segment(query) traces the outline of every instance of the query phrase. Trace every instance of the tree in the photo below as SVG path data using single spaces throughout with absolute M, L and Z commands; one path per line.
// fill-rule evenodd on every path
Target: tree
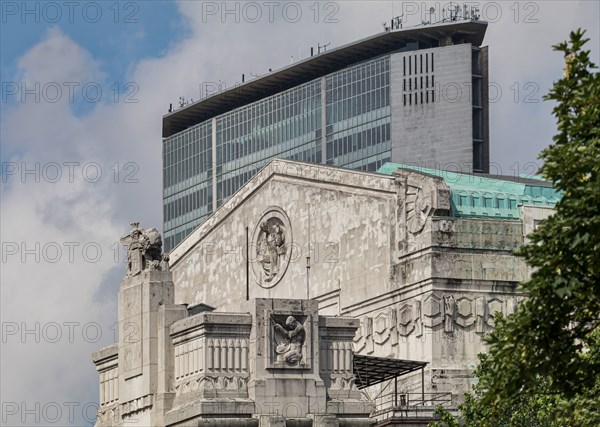
M 519 285 L 528 297 L 511 316 L 497 319 L 495 330 L 486 339 L 489 345 L 489 354 L 481 357 L 481 364 L 477 371 L 479 382 L 461 409 L 468 426 L 600 426 L 600 328 L 600 75 L 592 70 L 597 67 L 589 61 L 589 52 L 582 49 L 586 42 L 583 31 L 578 30 L 570 34 L 570 41 L 555 45 L 554 49 L 565 54 L 565 70 L 562 79 L 556 82 L 545 99 L 557 102 L 553 112 L 557 119 L 558 133 L 553 139 L 554 143 L 539 155 L 544 162 L 541 170 L 542 176 L 553 184 L 563 195 L 552 216 L 542 222 L 537 230 L 529 236 L 531 242 L 517 251 L 534 269 L 531 279 Z

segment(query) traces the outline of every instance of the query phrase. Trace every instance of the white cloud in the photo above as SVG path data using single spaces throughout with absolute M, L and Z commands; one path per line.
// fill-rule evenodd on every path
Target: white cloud
M 320 10 L 317 20 L 311 3 L 302 3 L 302 18 L 295 24 L 277 8 L 274 23 L 270 23 L 266 14 L 258 23 L 236 23 L 233 15 L 202 16 L 202 2 L 180 2 L 179 7 L 189 26 L 189 37 L 172 46 L 165 55 L 133 62 L 128 80 L 139 89 L 133 97 L 140 102 L 130 103 L 104 98 L 82 114 L 75 114 L 76 108 L 64 95 L 57 103 L 31 100 L 2 108 L 2 147 L 16 167 L 40 165 L 39 174 L 54 178 L 51 162 L 61 165 L 62 178 L 55 183 L 35 181 L 30 173 L 22 183 L 17 174 L 2 185 L 2 242 L 15 242 L 20 251 L 2 263 L 2 322 L 15 322 L 19 328 L 58 322 L 101 323 L 104 336 L 98 343 L 89 343 L 81 338 L 81 326 L 76 331 L 74 344 L 63 337 L 57 344 L 32 342 L 36 334 L 26 335 L 28 344 L 22 344 L 19 336 L 8 336 L 2 346 L 2 401 L 27 403 L 30 409 L 38 402 L 85 402 L 97 400 L 97 378 L 89 354 L 114 340 L 109 325 L 116 319 L 116 293 L 123 266 L 114 260 L 118 237 L 127 231 L 129 220 L 140 220 L 143 226 L 161 226 L 161 117 L 181 95 L 198 99 L 202 82 L 226 81 L 229 85 L 241 80 L 241 74 L 261 73 L 287 65 L 292 55 L 297 60 L 308 55 L 311 47 L 332 42 L 331 48 L 380 31 L 382 21 L 401 12 L 403 2 L 340 2 L 333 8 Z M 522 103 L 524 92 L 516 103 L 511 100 L 510 84 L 534 81 L 539 87 L 538 99 L 562 72 L 561 56 L 551 52 L 550 45 L 567 38 L 569 31 L 579 26 L 588 28 L 594 60 L 598 63 L 598 4 L 594 2 L 566 3 L 540 2 L 537 24 L 514 23 L 508 3 L 501 4 L 505 17 L 489 27 L 485 42 L 490 48 L 491 79 L 503 85 L 503 99 L 491 108 L 492 161 L 500 162 L 504 173 L 513 173 L 508 166 L 534 160 L 538 152 L 550 142 L 555 126 L 547 105 Z M 20 58 L 18 79 L 34 82 L 103 82 L 104 73 L 94 56 L 56 27 Z M 96 241 L 103 253 L 97 263 L 84 260 L 82 250 L 83 244 Z M 40 243 L 40 263 L 31 254 L 21 263 L 21 244 L 33 249 L 36 241 Z M 57 264 L 44 260 L 54 256 L 52 241 L 62 248 L 63 256 Z M 78 242 L 73 262 L 68 262 L 68 242 Z M 94 161 L 103 173 L 97 183 L 86 182 L 95 177 Z M 73 182 L 69 182 L 69 168 L 63 162 L 75 162 Z M 129 169 L 120 171 L 115 182 L 115 163 L 122 167 L 130 161 Z M 134 183 L 123 182 L 127 174 L 133 172 Z M 322 22 L 329 16 L 339 22 Z M 430 8 L 419 1 L 416 6 Z M 408 25 L 419 23 L 415 17 Z M 88 256 L 94 256 L 90 245 Z

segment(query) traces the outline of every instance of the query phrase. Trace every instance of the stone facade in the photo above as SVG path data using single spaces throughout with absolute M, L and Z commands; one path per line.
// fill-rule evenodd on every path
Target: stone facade
M 194 426 L 207 423 L 211 425 L 283 426 L 292 420 L 300 425 L 329 426 L 365 426 L 371 423 L 369 416 L 374 407 L 355 387 L 353 368 L 353 340 L 360 322 L 353 318 L 320 316 L 317 300 L 259 298 L 246 301 L 240 312 L 218 312 L 205 305 L 189 308 L 183 304 L 175 304 L 173 274 L 166 264 L 145 262 L 153 249 L 160 249 L 160 244 L 151 247 L 145 238 L 154 232 L 134 225 L 132 232 L 123 239 L 128 245 L 128 264 L 127 273 L 119 288 L 119 342 L 94 353 L 93 360 L 100 375 L 100 406 L 96 426 Z M 272 254 L 268 259 L 270 272 L 276 260 Z M 277 241 L 267 238 L 268 244 L 278 248 Z
M 522 297 L 515 286 L 530 274 L 524 262 L 512 254 L 539 220 L 552 210 L 533 206 L 522 207 L 521 219 L 454 217 L 450 190 L 443 178 L 402 168 L 390 176 L 274 159 L 167 257 L 158 257 L 135 275 L 128 271 L 119 291 L 120 342 L 93 355 L 100 376 L 101 402 L 98 425 L 127 425 L 131 419 L 146 425 L 198 425 L 201 419 L 228 425 L 286 425 L 344 425 L 366 425 L 375 409 L 368 393 L 360 393 L 354 385 L 352 363 L 354 353 L 427 362 L 423 393 L 449 393 L 455 405 L 469 388 L 478 353 L 486 350 L 482 337 L 494 327 L 494 313 L 511 314 Z M 421 392 L 421 375 L 416 373 L 400 378 L 396 385 L 399 393 Z M 384 383 L 377 392 L 390 392 L 390 383 Z
M 354 350 L 362 354 L 430 362 L 426 384 L 426 391 L 452 392 L 457 400 L 470 388 L 468 377 L 477 360 L 476 355 L 486 349 L 481 337 L 492 329 L 494 312 L 511 313 L 522 296 L 515 291 L 517 283 L 527 278 L 530 272 L 523 260 L 514 256 L 511 252 L 524 243 L 528 218 L 547 215 L 552 209 L 534 206 L 522 207 L 524 219 L 467 218 L 453 216 L 449 186 L 441 178 L 405 169 L 388 176 L 280 160 L 274 160 L 237 193 L 204 224 L 171 252 L 177 302 L 194 304 L 203 302 L 226 311 L 239 311 L 247 298 L 284 298 L 295 296 L 318 300 L 320 313 L 355 317 L 362 323 L 354 339 Z M 254 265 L 257 255 L 250 250 L 248 281 L 246 263 L 246 234 L 250 249 L 256 248 L 254 231 L 267 211 L 284 212 L 289 221 L 286 238 L 289 251 L 285 275 L 273 286 L 261 286 L 255 281 Z

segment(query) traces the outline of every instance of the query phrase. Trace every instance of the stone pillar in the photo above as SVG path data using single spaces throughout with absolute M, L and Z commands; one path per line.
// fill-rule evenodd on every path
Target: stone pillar
M 353 366 L 354 353 L 353 348 L 353 339 L 360 324 L 360 320 L 355 318 L 341 317 L 330 317 L 320 316 L 319 321 L 320 366 L 321 376 L 325 381 L 327 392 L 327 416 L 342 419 L 348 424 L 348 417 L 358 418 L 362 416 L 362 420 L 356 419 L 349 425 L 368 425 L 371 421 L 368 416 L 375 409 L 372 403 L 364 399 L 362 393 L 356 388 Z M 332 421 L 323 421 L 328 418 L 319 417 L 324 425 L 332 425 Z
M 254 314 L 250 345 L 250 372 L 251 380 L 248 386 L 249 397 L 255 401 L 257 415 L 261 425 L 278 425 L 282 418 L 307 419 L 326 412 L 326 394 L 325 385 L 319 374 L 319 347 L 318 302 L 313 300 L 259 299 L 251 301 Z
M 158 372 L 157 395 L 155 402 L 155 412 L 157 425 L 167 425 L 164 421 L 164 414 L 172 408 L 175 394 L 172 389 L 174 382 L 174 347 L 172 338 L 170 334 L 170 327 L 177 321 L 185 318 L 188 314 L 185 306 L 179 305 L 163 305 L 159 307 L 158 316 Z
M 119 325 L 118 359 L 119 373 L 119 404 L 122 425 L 156 425 L 156 421 L 152 415 L 155 411 L 156 401 L 160 383 L 162 393 L 166 392 L 165 366 L 159 368 L 159 352 L 162 364 L 168 359 L 168 352 L 172 350 L 172 346 L 167 344 L 164 330 L 169 317 L 175 318 L 186 315 L 180 309 L 170 312 L 173 307 L 174 297 L 174 289 L 171 271 L 144 270 L 135 275 L 127 275 L 121 282 L 118 301 Z M 159 372 L 164 373 L 159 379 Z

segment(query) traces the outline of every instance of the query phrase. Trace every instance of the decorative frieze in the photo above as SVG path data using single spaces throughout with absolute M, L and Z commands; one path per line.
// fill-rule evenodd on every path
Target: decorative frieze
M 401 338 L 405 338 L 413 335 L 420 338 L 423 334 L 424 328 L 433 329 L 439 326 L 446 336 L 454 335 L 458 326 L 462 330 L 466 330 L 474 325 L 473 331 L 481 336 L 487 333 L 494 327 L 494 317 L 497 312 L 509 315 L 515 312 L 517 304 L 523 299 L 519 297 L 475 297 L 471 295 L 457 294 L 448 294 L 435 292 L 426 295 L 421 303 L 421 297 L 388 308 L 384 311 L 372 315 L 362 316 L 361 321 L 361 327 L 357 329 L 356 334 L 353 339 L 353 347 L 355 352 L 365 354 L 372 354 L 375 350 L 375 344 L 379 347 L 387 345 L 396 346 Z
M 121 404 L 121 415 L 124 420 L 128 418 L 132 418 L 136 417 L 139 413 L 143 412 L 152 408 L 154 400 L 154 394 L 150 394 L 125 402 Z

